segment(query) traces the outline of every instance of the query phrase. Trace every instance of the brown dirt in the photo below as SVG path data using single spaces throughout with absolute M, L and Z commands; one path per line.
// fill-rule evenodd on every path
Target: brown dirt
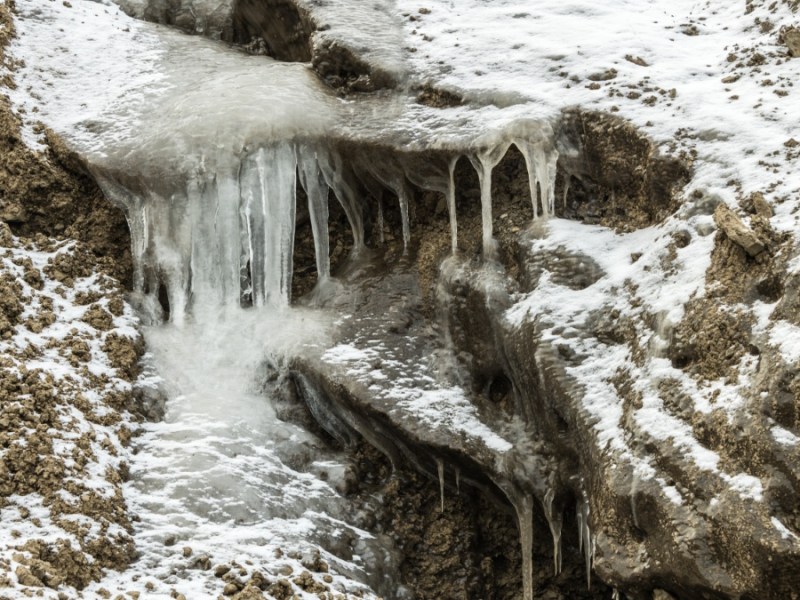
M 132 433 L 124 421 L 124 409 L 130 402 L 130 392 L 121 392 L 108 376 L 92 375 L 84 365 L 89 359 L 104 360 L 94 352 L 104 337 L 127 349 L 136 364 L 141 353 L 141 340 L 115 334 L 106 319 L 91 318 L 107 314 L 106 307 L 122 303 L 120 283 L 102 273 L 93 253 L 77 244 L 72 250 L 62 250 L 40 271 L 22 252 L 38 249 L 53 252 L 58 249 L 49 240 L 42 248 L 28 240 L 12 238 L 7 225 L 0 222 L 3 240 L 0 297 L 7 338 L 27 327 L 44 338 L 21 349 L 5 344 L 0 365 L 0 507 L 12 512 L 3 514 L 11 527 L 30 518 L 27 501 L 10 500 L 11 496 L 41 497 L 52 524 L 47 533 L 71 533 L 79 544 L 71 547 L 65 536 L 52 543 L 35 538 L 21 539 L 14 559 L 19 565 L 19 582 L 56 587 L 63 582 L 79 589 L 101 577 L 103 568 L 124 569 L 134 558 L 133 540 L 127 534 L 110 534 L 111 525 L 130 533 L 131 525 L 120 487 L 126 468 L 123 462 L 108 467 L 104 479 L 112 491 L 109 496 L 84 483 L 89 465 L 102 453 L 118 456 L 117 444 L 126 446 Z M 86 305 L 84 316 L 75 318 L 91 325 L 86 331 L 72 327 L 66 338 L 48 328 L 58 320 L 63 325 L 64 315 L 53 313 L 53 283 L 61 284 L 54 294 L 68 300 L 75 284 L 95 276 L 102 296 Z M 27 368 L 30 359 L 51 350 L 60 357 L 60 367 L 72 369 L 71 375 L 57 378 L 47 371 Z M 20 301 L 41 316 L 23 323 L 20 319 Z M 116 373 L 122 380 L 132 382 L 138 373 L 127 364 Z M 88 518 L 99 526 L 95 531 L 73 517 Z M 24 277 L 15 281 L 11 275 L 14 268 L 23 269 Z M 89 391 L 98 392 L 100 401 L 88 400 Z
M 678 192 L 691 176 L 690 163 L 677 158 L 661 156 L 652 141 L 637 128 L 628 122 L 607 113 L 574 109 L 565 112 L 560 134 L 581 152 L 576 158 L 560 157 L 556 207 L 558 216 L 602 224 L 620 231 L 630 231 L 660 222 L 679 207 Z M 565 206 L 561 201 L 566 181 L 570 182 Z
M 112 326 L 112 314 L 121 315 L 124 305 L 120 283 L 129 281 L 131 271 L 128 233 L 124 215 L 105 199 L 78 159 L 55 133 L 42 128 L 46 150 L 32 152 L 21 139 L 19 117 L 12 112 L 7 96 L 0 96 L 0 250 L 6 258 L 19 249 L 53 252 L 63 240 L 79 240 L 72 250 L 59 252 L 41 271 L 26 257 L 12 259 L 23 272 L 19 279 L 8 266 L 0 274 L 0 338 L 9 339 L 20 327 L 48 337 L 48 328 L 64 316 L 54 313 L 54 299 L 44 290 L 46 279 L 57 285 L 57 295 L 68 298 L 76 281 L 99 273 L 100 290 L 89 297 L 76 298 L 76 303 L 88 307 L 83 319 L 91 328 L 90 332 L 73 331 L 63 341 L 52 337 L 45 348 L 32 344 L 22 350 L 4 349 L 0 366 L 0 503 L 13 528 L 14 507 L 21 523 L 31 518 L 25 502 L 14 504 L 8 497 L 36 495 L 43 499 L 55 532 L 63 528 L 65 536 L 53 542 L 22 538 L 14 556 L 17 578 L 24 584 L 55 588 L 63 583 L 79 589 L 100 578 L 104 568 L 123 569 L 135 557 L 132 539 L 126 534 L 108 534 L 111 525 L 130 532 L 130 523 L 120 489 L 125 465 L 109 469 L 105 479 L 115 491 L 109 498 L 82 484 L 86 468 L 101 450 L 117 453 L 107 436 L 92 428 L 74 439 L 75 409 L 87 423 L 105 426 L 124 445 L 130 438 L 130 430 L 122 423 L 121 412 L 131 399 L 110 387 L 108 378 L 95 376 L 86 369 L 85 362 L 92 357 L 92 337 L 102 337 Z M 0 89 L 15 87 L 11 74 L 15 65 L 5 53 L 6 44 L 14 36 L 13 1 L 0 4 L 0 66 L 5 74 L 0 81 Z M 30 359 L 52 349 L 73 368 L 76 376 L 59 379 L 44 371 L 25 368 Z M 132 382 L 141 350 L 141 340 L 119 337 L 114 355 L 124 355 L 118 375 Z M 91 388 L 101 393 L 103 407 L 88 401 L 84 393 Z M 99 534 L 74 521 L 77 515 L 99 524 Z M 34 316 L 20 322 L 23 305 L 34 310 Z M 58 493 L 66 489 L 75 499 L 70 502 Z M 79 542 L 77 547 L 67 541 L 67 531 Z M 73 448 L 66 462 L 63 445 Z M 63 450 L 55 450 L 56 438 Z

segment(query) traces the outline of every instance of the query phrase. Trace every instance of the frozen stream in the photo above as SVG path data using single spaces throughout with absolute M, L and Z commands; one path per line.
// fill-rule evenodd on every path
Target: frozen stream
M 380 588 L 381 576 L 392 571 L 391 544 L 350 524 L 352 507 L 334 488 L 347 469 L 341 457 L 325 449 L 315 436 L 278 418 L 268 389 L 263 385 L 269 371 L 265 360 L 279 366 L 285 357 L 307 345 L 324 342 L 328 316 L 318 311 L 263 309 L 233 312 L 213 320 L 147 329 L 149 373 L 168 393 L 166 419 L 149 425 L 135 443 L 139 449 L 131 469 L 131 482 L 126 490 L 131 512 L 141 519 L 135 526 L 135 538 L 141 557 L 131 570 L 103 583 L 124 590 L 142 586 L 133 582 L 144 574 L 167 598 L 172 588 L 190 598 L 218 596 L 224 583 L 208 574 L 207 567 L 237 561 L 248 573 L 239 579 L 246 581 L 257 569 L 271 581 L 288 574 L 291 580 L 314 564 L 317 550 L 330 567 L 331 586 L 338 592 L 364 588 L 359 581 Z M 314 574 L 321 582 L 324 574 Z

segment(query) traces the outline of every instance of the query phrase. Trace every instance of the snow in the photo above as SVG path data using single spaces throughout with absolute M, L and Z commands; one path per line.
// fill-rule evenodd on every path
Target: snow
M 482 421 L 476 408 L 459 387 L 440 385 L 433 376 L 429 366 L 424 364 L 412 364 L 402 359 L 395 359 L 387 347 L 367 342 L 360 348 L 351 342 L 339 344 L 325 351 L 321 358 L 323 362 L 344 368 L 346 375 L 365 385 L 376 398 L 388 401 L 391 415 L 407 419 L 434 432 L 439 430 L 460 435 L 465 439 L 475 441 L 495 452 L 502 453 L 508 452 L 514 446 Z M 412 339 L 408 345 L 415 345 Z
M 528 7 L 512 0 L 480 1 L 428 0 L 423 6 L 431 12 L 423 14 L 417 1 L 399 0 L 398 9 L 406 16 L 405 32 L 415 50 L 407 55 L 416 78 L 465 95 L 479 103 L 529 104 L 555 112 L 568 105 L 614 111 L 641 127 L 667 149 L 680 129 L 692 136 L 679 145 L 697 151 L 695 187 L 705 187 L 728 201 L 733 198 L 727 180 L 740 180 L 745 192 L 770 189 L 777 197 L 800 191 L 800 181 L 784 175 L 789 164 L 779 156 L 769 160 L 778 164 L 777 175 L 760 162 L 795 134 L 800 108 L 790 83 L 797 80 L 798 61 L 785 60 L 779 65 L 773 56 L 786 55 L 776 42 L 777 29 L 763 33 L 754 19 L 768 19 L 776 25 L 797 20 L 787 7 L 779 4 L 773 14 L 758 6 L 749 15 L 741 4 L 679 0 L 656 0 L 645 5 L 635 0 L 616 0 L 600 4 L 589 0 L 544 0 Z M 768 56 L 768 74 L 756 68 L 735 66 L 750 57 L 743 52 L 750 47 Z M 594 82 L 589 77 L 614 68 L 616 76 L 607 82 Z M 741 74 L 735 83 L 722 82 L 733 74 Z M 684 34 L 692 24 L 697 28 L 697 35 Z M 647 67 L 630 61 L 626 57 L 643 59 Z M 729 63 L 730 52 L 739 56 Z M 762 85 L 767 77 L 774 83 Z M 789 92 L 779 97 L 774 91 Z M 643 102 L 653 97 L 654 105 Z M 629 98 L 631 91 L 640 97 Z
M 131 308 L 125 305 L 109 331 L 98 330 L 82 320 L 91 306 L 79 300 L 79 292 L 90 292 L 101 298 L 92 304 L 107 310 L 111 295 L 118 290 L 118 283 L 96 272 L 75 280 L 71 287 L 51 277 L 48 269 L 57 259 L 79 251 L 74 243 L 61 243 L 45 248 L 12 237 L 10 247 L 0 249 L 0 273 L 20 286 L 20 298 L 25 308 L 10 335 L 0 341 L 4 378 L 22 378 L 27 373 L 35 373 L 44 386 L 37 394 L 44 394 L 37 402 L 52 409 L 57 416 L 46 432 L 53 452 L 39 456 L 40 466 L 62 462 L 64 482 L 73 482 L 82 493 L 95 492 L 99 497 L 111 498 L 120 488 L 112 475 L 131 459 L 131 452 L 121 442 L 122 431 L 133 427 L 131 415 L 111 409 L 108 403 L 117 392 L 130 392 L 131 384 L 117 373 L 104 349 L 104 343 L 110 334 L 136 338 L 138 324 Z M 12 574 L 30 553 L 20 550 L 28 541 L 38 539 L 50 544 L 64 539 L 74 550 L 81 552 L 81 541 L 64 526 L 71 521 L 86 526 L 86 542 L 98 541 L 108 544 L 130 537 L 123 528 L 103 514 L 89 516 L 81 514 L 80 498 L 60 489 L 59 494 L 66 504 L 60 510 L 71 514 L 56 512 L 52 499 L 34 491 L 25 495 L 13 494 L 0 512 L 0 559 Z M 2 413 L 16 419 L 6 431 L 10 443 L 0 450 L 0 459 L 7 459 L 12 447 L 31 447 L 24 436 L 36 434 L 32 428 L 19 427 L 17 421 L 32 391 L 20 394 L 4 403 Z M 89 347 L 86 362 L 73 360 L 68 346 L 78 340 Z M 42 285 L 30 285 L 34 271 L 41 277 Z M 45 315 L 49 310 L 54 316 L 49 322 Z M 105 414 L 114 417 L 105 422 Z
M 773 323 L 769 335 L 769 342 L 778 348 L 781 354 L 788 363 L 795 363 L 800 360 L 800 328 L 784 320 L 778 320 Z
M 773 526 L 777 529 L 783 539 L 794 541 L 796 544 L 800 539 L 797 535 L 790 531 L 780 520 L 775 517 L 771 517 L 771 522 Z
M 771 432 L 774 439 L 780 444 L 786 446 L 795 446 L 800 444 L 800 437 L 799 437 L 783 427 L 776 425 L 772 427 Z

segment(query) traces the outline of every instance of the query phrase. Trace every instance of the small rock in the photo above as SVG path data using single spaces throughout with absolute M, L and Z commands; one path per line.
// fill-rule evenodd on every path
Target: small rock
M 236 594 L 239 590 L 238 586 L 236 584 L 232 583 L 227 583 L 224 588 L 223 593 L 226 596 L 232 596 Z
M 770 205 L 766 200 L 763 194 L 759 192 L 755 192 L 751 197 L 753 208 L 756 214 L 769 220 L 773 215 L 773 211 Z
M 764 245 L 753 231 L 743 223 L 739 217 L 724 204 L 719 204 L 714 213 L 714 220 L 717 225 L 726 235 L 732 241 L 743 248 L 747 254 L 754 258 L 766 249 Z
M 20 585 L 34 587 L 45 587 L 42 581 L 33 575 L 33 574 L 27 567 L 19 566 L 15 572 Z
M 588 80 L 596 82 L 601 81 L 608 81 L 616 78 L 618 73 L 616 69 L 611 68 L 601 72 L 595 73 L 588 76 Z
M 630 62 L 639 66 L 645 67 L 650 66 L 643 58 L 629 54 L 625 55 L 625 59 Z
M 182 553 L 185 558 L 188 558 L 192 556 L 192 548 L 188 546 L 184 546 L 182 550 Z
M 228 573 L 231 569 L 231 565 L 217 565 L 214 570 L 215 577 L 221 578 Z

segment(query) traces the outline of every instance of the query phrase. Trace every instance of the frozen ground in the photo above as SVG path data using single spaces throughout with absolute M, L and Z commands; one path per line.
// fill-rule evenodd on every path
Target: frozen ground
M 97 573 L 98 567 L 124 560 L 131 547 L 130 525 L 121 488 L 121 475 L 133 459 L 129 443 L 136 422 L 122 408 L 133 389 L 124 359 L 139 341 L 138 322 L 131 308 L 123 302 L 119 284 L 95 270 L 92 255 L 73 242 L 55 244 L 43 237 L 35 242 L 14 238 L 4 223 L 0 229 L 0 278 L 3 296 L 1 356 L 0 422 L 2 439 L 0 481 L 5 496 L 0 504 L 0 579 L 6 585 L 38 579 L 56 589 L 66 579 L 73 584 Z M 36 561 L 50 552 L 61 555 L 73 567 L 55 571 L 41 568 Z M 38 539 L 49 551 L 33 544 Z

